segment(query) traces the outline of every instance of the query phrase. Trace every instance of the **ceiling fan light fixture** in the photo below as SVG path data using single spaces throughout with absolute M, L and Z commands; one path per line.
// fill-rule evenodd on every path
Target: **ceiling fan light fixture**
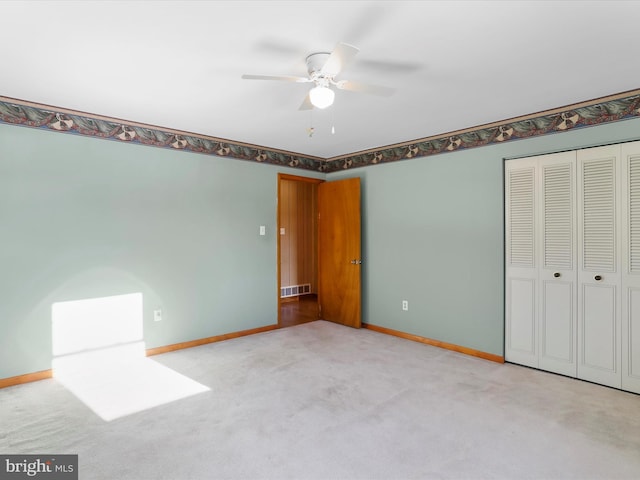
M 316 107 L 322 109 L 326 108 L 333 104 L 335 96 L 334 91 L 327 87 L 323 86 L 317 86 L 310 90 L 309 95 L 310 102 Z

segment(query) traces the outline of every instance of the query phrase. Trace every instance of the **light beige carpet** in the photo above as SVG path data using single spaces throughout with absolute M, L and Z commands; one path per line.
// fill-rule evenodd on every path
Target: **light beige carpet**
M 640 396 L 517 366 L 497 364 L 367 330 L 354 330 L 318 320 L 312 323 L 157 356 L 150 359 L 210 389 L 181 399 L 106 422 L 55 379 L 0 390 L 0 453 L 79 453 L 80 479 L 168 479 L 552 479 L 640 479 Z

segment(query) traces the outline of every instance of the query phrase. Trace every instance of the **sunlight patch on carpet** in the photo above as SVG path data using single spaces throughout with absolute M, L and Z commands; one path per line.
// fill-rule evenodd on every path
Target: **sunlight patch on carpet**
M 141 293 L 65 302 L 59 302 L 52 305 L 53 372 L 56 379 L 105 421 L 109 421 L 210 390 L 209 388 L 145 356 L 145 344 L 143 340 L 143 313 Z

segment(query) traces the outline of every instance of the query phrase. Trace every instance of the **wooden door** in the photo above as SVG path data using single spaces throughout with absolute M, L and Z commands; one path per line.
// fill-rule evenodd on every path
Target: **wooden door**
M 320 312 L 320 318 L 359 329 L 361 325 L 361 231 L 360 198 L 360 178 L 342 180 L 318 184 L 318 297 Z

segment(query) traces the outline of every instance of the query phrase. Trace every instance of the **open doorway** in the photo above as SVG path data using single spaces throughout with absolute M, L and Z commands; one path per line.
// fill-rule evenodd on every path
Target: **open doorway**
M 284 174 L 278 174 L 278 303 L 279 308 L 278 323 L 281 328 L 318 320 L 318 247 L 317 243 L 318 231 L 318 222 L 317 187 L 323 180 Z

